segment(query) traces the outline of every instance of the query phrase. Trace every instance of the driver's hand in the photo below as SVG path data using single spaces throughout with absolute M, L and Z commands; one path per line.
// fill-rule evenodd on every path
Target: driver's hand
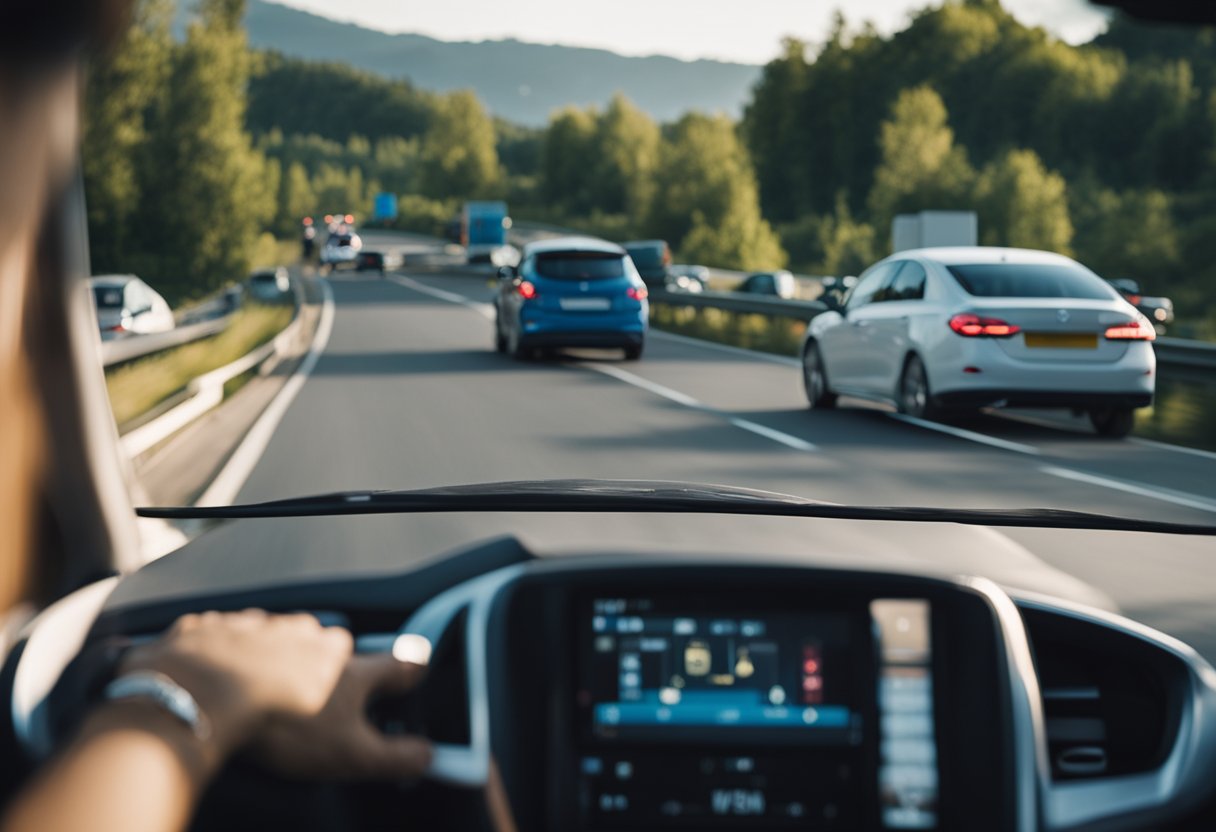
M 343 628 L 323 627 L 314 617 L 305 614 L 277 615 L 253 609 L 232 613 L 207 612 L 182 616 L 160 640 L 130 650 L 119 669 L 120 674 L 140 670 L 162 672 L 191 693 L 207 718 L 212 732 L 208 744 L 217 761 L 260 737 L 273 725 L 316 717 L 330 702 L 352 654 L 352 636 Z
M 309 716 L 281 712 L 267 722 L 256 739 L 253 749 L 258 758 L 275 771 L 291 777 L 315 779 L 405 779 L 419 776 L 425 772 L 431 761 L 431 745 L 419 737 L 385 735 L 371 723 L 367 715 L 369 700 L 379 694 L 406 693 L 416 686 L 424 674 L 424 667 L 399 661 L 391 655 L 351 657 L 328 703 L 316 716 Z

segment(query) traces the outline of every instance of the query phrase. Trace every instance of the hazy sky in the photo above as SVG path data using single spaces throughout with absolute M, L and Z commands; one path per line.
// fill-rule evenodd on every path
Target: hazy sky
M 389 32 L 416 32 L 447 40 L 480 40 L 512 37 L 533 42 L 600 47 L 626 54 L 665 54 L 688 59 L 706 57 L 760 64 L 775 56 L 782 36 L 793 35 L 812 42 L 823 40 L 835 8 L 842 8 L 851 24 L 869 20 L 885 33 L 901 28 L 911 11 L 929 5 L 933 0 L 599 0 L 595 3 L 575 0 L 278 0 L 286 5 Z M 1084 0 L 1004 0 L 1006 7 L 1024 23 L 1043 26 L 1069 42 L 1086 41 L 1104 28 L 1104 14 Z

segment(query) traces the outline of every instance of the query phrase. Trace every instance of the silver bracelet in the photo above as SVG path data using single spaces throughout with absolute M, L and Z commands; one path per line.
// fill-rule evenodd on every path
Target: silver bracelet
M 165 674 L 153 671 L 134 671 L 113 680 L 104 689 L 103 696 L 106 701 L 118 701 L 132 699 L 144 699 L 152 702 L 187 726 L 199 740 L 207 740 L 211 733 L 209 721 L 191 694 Z

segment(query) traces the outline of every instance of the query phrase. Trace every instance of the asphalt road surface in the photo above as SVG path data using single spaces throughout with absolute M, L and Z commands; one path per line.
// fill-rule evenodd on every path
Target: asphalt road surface
M 807 412 L 796 367 L 783 360 L 653 333 L 641 362 L 625 362 L 612 352 L 572 351 L 545 362 L 519 362 L 493 352 L 489 277 L 441 272 L 422 256 L 426 241 L 411 238 L 405 273 L 385 279 L 339 273 L 332 276 L 332 335 L 238 494 L 240 502 L 349 489 L 412 488 L 484 481 L 578 477 L 685 480 L 760 488 L 841 503 L 967 507 L 1054 507 L 1198 523 L 1216 523 L 1216 455 L 1133 441 L 1105 440 L 1066 426 L 988 416 L 943 432 L 861 404 L 831 412 Z M 1116 606 L 1126 614 L 1182 638 L 1216 660 L 1216 540 L 1210 538 L 756 518 L 553 515 L 440 515 L 243 521 L 225 524 L 149 567 L 121 587 L 114 603 L 157 595 L 255 585 L 329 574 L 396 571 L 490 537 L 512 532 L 540 550 L 586 552 L 667 550 L 753 552 L 819 561 L 982 574 L 1010 586 Z M 383 245 L 391 239 L 368 234 L 368 245 Z

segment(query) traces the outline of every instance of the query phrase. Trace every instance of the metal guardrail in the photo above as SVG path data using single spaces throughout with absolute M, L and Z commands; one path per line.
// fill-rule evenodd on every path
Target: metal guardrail
M 1175 366 L 1199 369 L 1216 369 L 1216 343 L 1162 337 L 1155 340 L 1154 347 L 1159 363 Z
M 683 293 L 652 290 L 650 296 L 651 302 L 673 306 L 718 309 L 729 312 L 775 316 L 808 321 L 828 308 L 825 304 L 815 301 L 788 300 L 722 292 Z M 1153 345 L 1159 364 L 1174 367 L 1208 370 L 1216 370 L 1216 343 L 1212 343 L 1175 338 L 1158 338 Z
M 731 312 L 785 317 L 808 321 L 829 308 L 819 301 L 789 300 L 737 293 L 707 291 L 696 293 L 672 292 L 655 289 L 650 292 L 651 302 L 675 306 L 718 309 Z
M 709 291 L 698 293 L 683 293 L 652 289 L 650 293 L 651 302 L 675 306 L 718 309 L 735 313 L 770 315 L 807 321 L 826 310 L 827 306 L 817 301 L 789 300 L 729 292 Z M 1193 369 L 1216 370 L 1216 344 L 1177 338 L 1159 337 L 1154 344 L 1158 362 L 1164 365 Z M 516 229 L 521 233 L 521 243 L 544 236 L 577 233 L 559 226 L 528 222 L 516 223 Z M 743 279 L 748 273 L 712 268 L 710 273 L 717 277 Z M 800 281 L 816 279 L 805 276 L 796 275 Z
M 219 318 L 182 326 L 166 332 L 131 336 L 124 338 L 102 342 L 101 347 L 103 366 L 107 368 L 158 352 L 218 334 L 227 328 L 230 316 Z
M 134 460 L 217 406 L 224 401 L 224 386 L 233 379 L 286 355 L 293 350 L 303 326 L 304 291 L 299 279 L 292 279 L 296 311 L 291 322 L 271 340 L 229 364 L 211 371 L 190 381 L 186 387 L 186 398 L 159 415 L 122 435 L 119 442 L 129 458 Z M 203 323 L 227 326 L 230 316 Z M 188 327 L 180 327 L 173 332 L 203 326 L 199 324 Z M 155 336 L 141 336 L 138 340 Z

